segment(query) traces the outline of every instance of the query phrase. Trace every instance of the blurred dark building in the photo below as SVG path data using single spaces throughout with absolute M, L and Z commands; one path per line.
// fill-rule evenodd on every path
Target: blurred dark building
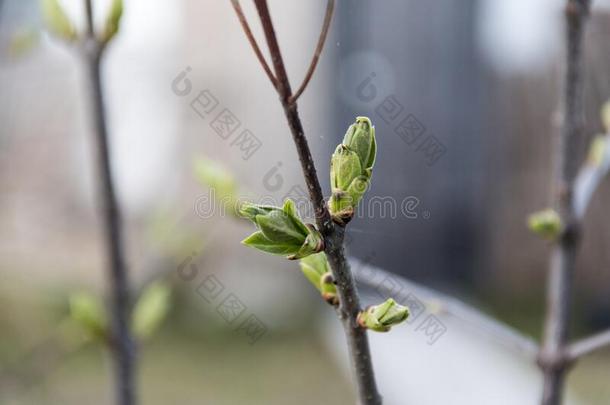
M 483 157 L 490 141 L 484 134 L 484 123 L 489 106 L 483 102 L 482 89 L 485 84 L 475 46 L 476 2 L 431 1 L 390 1 L 386 2 L 360 1 L 339 4 L 336 22 L 339 34 L 336 113 L 336 141 L 340 140 L 346 126 L 357 115 L 368 115 L 375 123 L 379 151 L 371 189 L 367 196 L 369 209 L 376 215 L 362 215 L 353 223 L 351 253 L 358 257 L 420 281 L 447 279 L 467 283 L 472 282 L 479 271 L 486 247 L 484 232 L 486 209 L 489 205 L 484 194 L 485 164 Z M 396 213 L 390 212 L 389 196 L 396 202 Z

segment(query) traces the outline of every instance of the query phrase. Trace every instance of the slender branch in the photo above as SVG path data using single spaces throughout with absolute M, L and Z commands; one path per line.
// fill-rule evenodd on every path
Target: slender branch
M 302 83 L 298 89 L 290 99 L 290 103 L 296 102 L 306 88 L 314 73 L 320 56 L 323 49 L 332 19 L 335 4 L 335 0 L 328 0 L 327 5 L 326 12 L 318 41 L 315 51 L 304 79 Z
M 105 45 L 95 39 L 92 23 L 93 18 L 88 16 L 88 33 L 83 49 L 83 55 L 86 67 L 88 94 L 90 101 L 90 111 L 93 122 L 92 126 L 97 155 L 97 169 L 100 180 L 98 184 L 103 220 L 105 245 L 110 285 L 112 322 L 111 341 L 111 348 L 114 354 L 116 371 L 117 403 L 121 405 L 135 405 L 135 347 L 129 330 L 130 298 L 129 283 L 125 261 L 123 234 L 121 226 L 121 212 L 117 200 L 112 175 L 104 99 L 101 77 L 101 59 Z M 91 9 L 91 0 L 86 1 L 88 13 Z
M 354 268 L 358 269 L 355 273 L 356 280 L 364 285 L 379 291 L 384 281 L 391 280 L 393 285 L 397 284 L 402 291 L 411 293 L 422 302 L 428 311 L 441 315 L 445 315 L 459 320 L 461 324 L 469 326 L 511 349 L 517 353 L 535 361 L 538 350 L 538 345 L 534 339 L 521 333 L 517 330 L 485 314 L 479 310 L 455 298 L 419 284 L 400 276 L 352 258 L 349 258 Z
M 553 248 L 548 276 L 547 293 L 547 312 L 545 321 L 543 342 L 538 359 L 538 363 L 544 375 L 544 384 L 541 405 L 559 405 L 561 402 L 565 377 L 569 364 L 565 355 L 565 348 L 568 335 L 569 315 L 572 291 L 576 252 L 578 245 L 579 222 L 574 209 L 574 186 L 579 164 L 577 152 L 582 141 L 583 113 L 582 43 L 585 20 L 588 13 L 589 0 L 568 0 L 565 8 L 566 24 L 566 70 L 564 80 L 563 101 L 563 112 L 564 118 L 557 151 L 558 161 L 556 177 L 557 192 L 556 206 L 565 228 Z
M 604 331 L 582 339 L 570 344 L 566 350 L 566 355 L 569 361 L 574 361 L 593 352 L 610 346 L 610 329 Z
M 270 53 L 277 80 L 276 88 L 295 144 L 311 200 L 316 212 L 316 224 L 325 241 L 325 251 L 334 277 L 337 283 L 337 288 L 340 299 L 339 316 L 342 322 L 348 343 L 348 347 L 357 382 L 359 398 L 361 405 L 380 405 L 382 400 L 377 388 L 372 363 L 367 334 L 366 330 L 359 327 L 356 321 L 357 314 L 361 309 L 359 297 L 356 288 L 343 248 L 344 228 L 334 224 L 326 207 L 313 160 L 292 93 L 291 88 L 267 4 L 266 0 L 254 0 Z
M 266 1 L 255 0 L 256 5 L 270 52 L 275 72 L 278 82 L 277 90 L 289 124 L 294 131 L 292 135 L 297 148 L 298 153 L 310 196 L 316 212 L 316 219 L 322 222 L 321 231 L 331 232 L 333 228 L 329 213 L 324 202 L 324 197 L 318 179 L 317 174 L 296 106 L 289 103 L 291 95 L 291 88 L 271 18 L 269 12 Z
M 261 51 L 255 38 L 250 28 L 246 18 L 240 5 L 239 0 L 232 0 L 232 4 L 248 40 L 256 55 L 260 63 L 271 82 L 275 89 L 277 86 L 277 80 L 274 76 L 264 56 Z
M 92 1 L 90 0 L 86 0 L 85 3 L 85 7 L 86 25 L 87 35 L 90 39 L 94 37 L 94 29 L 93 12 Z

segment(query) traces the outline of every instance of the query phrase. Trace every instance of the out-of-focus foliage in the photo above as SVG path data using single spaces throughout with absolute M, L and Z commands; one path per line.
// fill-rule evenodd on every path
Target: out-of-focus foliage
M 107 337 L 108 331 L 108 318 L 105 310 L 100 300 L 92 294 L 85 292 L 73 293 L 69 298 L 69 311 L 71 319 L 92 339 L 103 339 Z
M 551 240 L 555 239 L 560 233 L 562 228 L 561 219 L 558 213 L 553 209 L 547 209 L 531 214 L 528 219 L 528 226 L 531 231 L 546 239 Z
M 72 23 L 66 14 L 58 0 L 41 0 L 41 7 L 44 20 L 50 32 L 67 41 L 72 41 L 76 39 L 77 35 L 76 31 Z
M 9 50 L 10 48 L 10 54 L 15 57 L 19 57 L 23 56 L 27 54 L 35 48 L 39 44 L 40 38 L 40 31 L 33 27 L 25 27 L 20 29 L 12 35 Z
M 170 308 L 171 302 L 171 290 L 168 284 L 160 281 L 155 281 L 148 286 L 141 294 L 134 308 L 132 320 L 132 329 L 136 337 L 140 339 L 144 339 L 148 338 L 159 328 L 166 316 Z
M 107 42 L 112 39 L 119 29 L 121 18 L 123 14 L 123 0 L 113 0 L 109 11 L 107 16 L 103 34 L 102 39 L 103 42 Z
M 215 161 L 202 157 L 195 159 L 194 166 L 194 171 L 196 179 L 203 185 L 209 188 L 213 195 L 214 199 L 228 209 L 229 213 L 235 216 L 239 216 L 239 203 L 237 195 L 238 188 L 237 183 L 232 173 L 227 170 Z

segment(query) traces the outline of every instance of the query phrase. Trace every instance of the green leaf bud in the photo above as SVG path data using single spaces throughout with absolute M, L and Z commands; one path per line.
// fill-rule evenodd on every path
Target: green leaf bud
M 376 148 L 375 129 L 368 117 L 357 117 L 356 122 L 349 127 L 344 137 L 343 144 L 358 155 L 362 169 L 371 171 L 373 167 L 376 157 Z
M 331 166 L 330 170 L 331 182 L 331 186 L 333 189 L 346 190 L 354 179 L 362 174 L 362 168 L 358 154 L 347 147 L 343 145 L 339 145 L 336 150 L 331 159 Z
M 407 307 L 400 305 L 390 298 L 383 303 L 375 306 L 371 306 L 359 313 L 357 319 L 358 323 L 361 327 L 379 332 L 386 332 L 390 330 L 392 326 L 396 325 L 406 320 L 409 315 L 409 311 Z
M 339 298 L 338 296 L 334 278 L 331 272 L 327 272 L 321 276 L 320 283 L 320 291 L 323 299 L 328 303 L 336 307 L 339 303 Z
M 376 149 L 375 130 L 370 121 L 367 117 L 357 117 L 356 122 L 349 127 L 342 144 L 338 145 L 331 158 L 330 179 L 332 193 L 328 204 L 329 210 L 334 221 L 341 225 L 345 225 L 353 217 L 355 209 L 369 186 L 376 155 Z
M 531 214 L 528 219 L 528 226 L 530 230 L 548 240 L 555 240 L 561 232 L 563 227 L 559 214 L 553 209 L 547 209 Z

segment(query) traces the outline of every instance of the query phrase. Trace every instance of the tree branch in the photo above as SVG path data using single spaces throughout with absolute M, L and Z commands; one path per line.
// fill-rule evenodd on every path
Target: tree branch
M 87 37 L 92 38 L 94 37 L 94 27 L 93 12 L 92 1 L 90 0 L 86 0 L 85 3 L 85 11 L 86 23 Z
M 86 0 L 88 31 L 82 51 L 86 67 L 87 86 L 90 111 L 97 156 L 97 168 L 100 179 L 98 192 L 101 203 L 106 253 L 111 296 L 112 329 L 111 348 L 114 354 L 116 371 L 117 403 L 121 405 L 135 405 L 135 347 L 129 330 L 130 306 L 130 293 L 123 247 L 124 245 L 121 224 L 121 212 L 116 197 L 111 168 L 105 105 L 101 79 L 101 60 L 105 47 L 95 37 L 91 12 L 91 0 Z
M 246 18 L 240 5 L 239 0 L 231 0 L 232 4 L 248 40 L 258 59 L 260 63 L 271 82 L 274 88 L 277 88 L 277 80 L 274 76 L 264 56 L 261 51 L 255 38 L 250 28 Z
M 575 361 L 584 356 L 608 346 L 610 346 L 610 329 L 582 339 L 570 344 L 566 350 L 566 355 L 569 362 Z
M 304 79 L 298 90 L 291 96 L 290 101 L 291 104 L 296 102 L 307 86 L 315 71 L 319 58 L 323 49 L 332 19 L 335 4 L 335 0 L 327 0 L 327 6 L 323 24 L 317 45 L 315 51 Z
M 380 405 L 382 400 L 377 388 L 372 363 L 367 332 L 357 325 L 356 318 L 361 308 L 358 294 L 343 248 L 344 228 L 335 225 L 331 220 L 318 179 L 315 167 L 293 95 L 267 4 L 266 0 L 254 0 L 271 56 L 277 82 L 276 88 L 295 144 L 311 200 L 316 212 L 316 224 L 325 241 L 325 251 L 334 277 L 337 283 L 337 288 L 340 299 L 339 316 L 342 322 L 347 339 L 351 361 L 355 371 L 359 397 L 361 405 Z M 312 75 L 317 58 L 310 67 Z M 309 80 L 306 75 L 303 90 Z M 326 34 L 322 32 L 321 37 L 325 38 Z M 329 21 L 331 16 L 326 16 Z
M 517 330 L 487 315 L 475 308 L 455 298 L 419 284 L 400 276 L 351 258 L 353 267 L 359 269 L 354 273 L 357 281 L 379 292 L 384 281 L 389 280 L 394 284 L 398 284 L 401 291 L 412 293 L 418 300 L 422 301 L 428 311 L 455 318 L 465 325 L 485 334 L 494 340 L 531 360 L 536 360 L 538 346 L 534 339 L 524 335 Z M 406 305 L 397 298 L 400 304 Z
M 561 401 L 565 376 L 569 364 L 565 356 L 565 347 L 568 335 L 569 315 L 576 253 L 578 245 L 579 221 L 574 208 L 574 186 L 579 164 L 577 152 L 582 141 L 583 117 L 583 103 L 582 52 L 583 29 L 589 6 L 589 0 L 568 0 L 565 8 L 566 26 L 566 68 L 564 80 L 563 103 L 563 122 L 557 152 L 558 161 L 556 175 L 556 185 L 558 193 L 555 201 L 564 229 L 553 248 L 548 276 L 547 293 L 547 312 L 545 321 L 543 342 L 538 359 L 538 363 L 544 375 L 544 384 L 541 405 L 559 405 Z

